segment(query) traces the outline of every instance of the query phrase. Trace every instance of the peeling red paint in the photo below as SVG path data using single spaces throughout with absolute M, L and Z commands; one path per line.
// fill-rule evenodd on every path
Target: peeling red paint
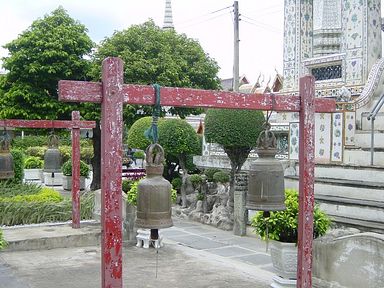
M 283 111 L 300 112 L 300 96 L 265 94 L 247 94 L 234 92 L 211 90 L 205 90 L 186 88 L 181 88 L 161 87 L 161 106 L 189 107 L 216 108 L 263 110 Z M 59 83 L 59 90 L 60 100 L 70 102 L 92 102 L 101 103 L 101 93 L 102 87 L 101 83 L 61 80 Z M 122 91 L 124 99 L 124 103 L 146 105 L 151 105 L 155 104 L 154 88 L 150 86 L 134 85 L 122 85 Z M 330 112 L 335 111 L 335 100 L 331 99 L 315 99 L 316 112 Z M 82 84 L 77 88 L 78 83 Z
M 123 62 L 117 58 L 108 58 L 103 61 L 102 67 L 103 99 L 101 107 L 102 112 L 101 119 L 101 136 L 102 134 L 101 147 L 102 152 L 101 159 L 101 178 L 102 200 L 101 218 L 102 224 L 102 287 L 123 287 L 122 280 L 122 205 L 121 201 L 122 197 L 121 181 L 122 165 L 122 120 L 123 98 L 122 90 L 123 82 Z
M 103 61 L 102 74 L 102 83 L 71 81 L 64 80 L 59 82 L 59 100 L 70 102 L 88 102 L 101 103 L 102 109 L 102 157 L 101 161 L 102 173 L 102 262 L 102 288 L 109 287 L 117 287 L 122 288 L 122 232 L 121 219 L 122 215 L 121 192 L 122 144 L 122 103 L 149 105 L 155 104 L 154 88 L 150 86 L 128 85 L 123 85 L 123 65 L 120 58 L 108 58 Z M 161 105 L 166 106 L 219 108 L 291 111 L 300 111 L 300 135 L 304 135 L 300 139 L 300 173 L 299 225 L 298 287 L 311 287 L 313 218 L 314 194 L 314 112 L 330 112 L 335 111 L 335 101 L 328 99 L 314 99 L 314 78 L 309 76 L 300 79 L 300 97 L 287 95 L 259 94 L 245 94 L 232 92 L 199 90 L 186 88 L 173 88 L 165 87 L 161 88 Z
M 72 145 L 72 186 L 71 191 L 72 189 L 72 228 L 80 228 L 80 131 L 79 127 L 80 115 L 79 111 L 73 111 L 72 114 Z
M 315 118 L 314 101 L 314 78 L 311 76 L 307 76 L 300 79 L 300 90 L 301 100 L 300 123 L 299 164 L 300 177 L 299 175 L 299 205 L 298 228 L 298 256 L 297 279 L 297 287 L 304 288 L 312 287 L 312 259 L 313 225 L 314 193 L 314 142 L 315 138 L 314 131 Z
M 53 128 L 56 129 L 65 128 L 72 129 L 72 173 L 73 177 L 72 186 L 72 228 L 80 228 L 80 128 L 95 128 L 96 124 L 95 121 L 80 121 L 80 115 L 79 111 L 72 111 L 72 121 L 68 120 L 31 120 L 9 119 L 0 120 L 0 126 L 6 127 L 23 128 L 38 128 L 49 129 Z

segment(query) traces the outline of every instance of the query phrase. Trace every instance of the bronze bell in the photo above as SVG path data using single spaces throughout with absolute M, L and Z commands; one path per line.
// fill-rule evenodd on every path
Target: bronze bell
M 61 172 L 61 163 L 62 161 L 60 152 L 58 148 L 59 143 L 59 139 L 57 135 L 51 134 L 48 139 L 48 148 L 46 151 L 44 155 L 44 167 L 43 172 L 53 173 L 57 173 Z
M 146 149 L 146 172 L 147 176 L 139 181 L 138 185 L 137 206 L 137 218 L 136 223 L 139 228 L 156 229 L 167 228 L 173 226 L 173 223 L 171 217 L 171 183 L 162 177 L 163 172 L 164 150 L 158 143 L 152 144 Z
M 250 170 L 248 178 L 248 191 L 246 204 L 246 208 L 250 210 L 263 211 L 274 211 L 285 210 L 284 175 L 283 167 L 279 160 L 275 159 L 275 157 L 277 150 L 276 138 L 270 130 L 271 126 L 268 122 L 264 124 L 265 130 L 260 133 L 257 142 L 257 151 L 259 158 L 250 165 Z
M 7 134 L 5 133 L 3 138 L 1 139 L 0 144 L 0 179 L 9 179 L 14 178 L 14 169 L 13 158 L 10 152 L 9 145 L 10 147 L 10 141 Z

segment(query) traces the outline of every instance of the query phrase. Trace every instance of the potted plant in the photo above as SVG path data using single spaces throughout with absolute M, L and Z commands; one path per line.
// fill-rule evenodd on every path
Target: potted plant
M 288 283 L 292 284 L 296 283 L 297 267 L 297 254 L 298 222 L 298 191 L 293 189 L 285 189 L 285 199 L 286 210 L 271 212 L 265 212 L 261 211 L 257 212 L 251 220 L 251 225 L 256 233 L 264 240 L 271 239 L 270 251 L 273 265 L 278 276 L 273 278 L 275 282 L 282 283 Z M 325 234 L 329 227 L 331 222 L 327 215 L 320 209 L 318 205 L 314 206 L 314 230 L 313 237 L 316 238 Z
M 30 156 L 25 159 L 24 164 L 24 179 L 27 180 L 40 180 L 41 178 L 42 169 L 44 164 L 44 161 L 38 157 L 34 156 Z
M 63 189 L 66 190 L 71 190 L 72 184 L 72 160 L 70 159 L 63 164 L 61 169 L 63 174 Z M 85 178 L 89 178 L 90 169 L 89 167 L 84 161 L 80 160 L 80 190 L 84 190 L 85 188 Z

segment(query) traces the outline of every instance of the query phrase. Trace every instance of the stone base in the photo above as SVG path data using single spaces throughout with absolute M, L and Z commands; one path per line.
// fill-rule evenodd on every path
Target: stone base
M 43 173 L 44 179 L 44 184 L 47 186 L 62 186 L 62 178 L 63 174 L 61 173 L 53 173 L 53 175 L 52 174 L 51 172 L 45 172 Z M 55 176 L 53 177 L 51 176 Z
M 156 240 L 154 240 L 150 239 L 150 229 L 138 229 L 137 232 L 137 237 L 136 235 L 137 242 L 136 246 L 140 248 L 142 247 L 147 249 L 151 245 L 153 245 L 154 248 L 158 249 L 164 246 L 164 245 L 162 242 L 163 238 L 159 230 L 159 238 Z
M 296 288 L 296 283 L 297 281 L 293 279 L 286 279 L 276 275 L 272 277 L 273 282 L 271 285 L 272 288 Z

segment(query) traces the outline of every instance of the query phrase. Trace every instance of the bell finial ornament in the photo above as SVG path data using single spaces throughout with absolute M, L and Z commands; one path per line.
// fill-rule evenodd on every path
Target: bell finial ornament
M 246 208 L 250 210 L 263 211 L 274 211 L 285 210 L 284 177 L 284 172 L 283 167 L 279 160 L 275 159 L 275 156 L 277 152 L 277 143 L 275 135 L 271 130 L 271 124 L 267 122 L 263 125 L 264 130 L 259 135 L 257 142 L 257 153 L 259 158 L 250 165 L 250 170 L 248 180 L 248 188 Z

